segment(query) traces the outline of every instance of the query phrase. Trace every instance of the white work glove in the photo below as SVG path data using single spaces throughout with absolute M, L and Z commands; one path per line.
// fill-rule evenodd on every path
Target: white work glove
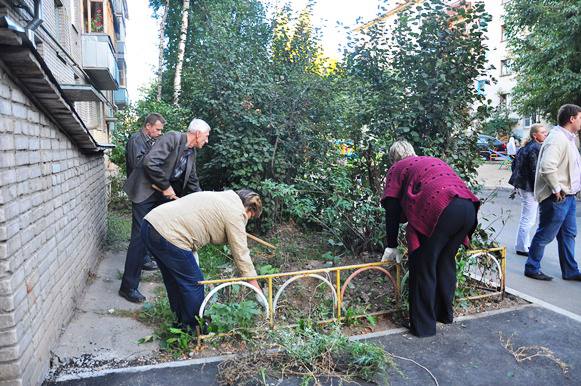
M 383 262 L 388 261 L 393 261 L 395 260 L 398 264 L 400 263 L 402 259 L 402 255 L 397 248 L 391 248 L 387 247 L 384 251 L 381 261 Z

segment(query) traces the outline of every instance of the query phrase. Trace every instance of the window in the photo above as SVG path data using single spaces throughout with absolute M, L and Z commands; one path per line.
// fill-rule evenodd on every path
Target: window
M 500 39 L 502 43 L 503 42 L 506 40 L 506 32 L 505 27 L 503 24 L 501 27 L 501 35 Z
M 504 59 L 506 60 L 501 60 L 500 72 L 500 76 L 505 76 L 512 75 L 511 60 L 509 59 Z
M 530 117 L 524 117 L 523 120 L 523 126 L 527 128 L 531 126 L 532 124 L 532 118 Z
M 83 14 L 84 26 L 84 30 L 87 34 L 91 32 L 100 33 L 105 32 L 104 13 L 104 4 L 103 0 L 86 0 L 84 4 Z

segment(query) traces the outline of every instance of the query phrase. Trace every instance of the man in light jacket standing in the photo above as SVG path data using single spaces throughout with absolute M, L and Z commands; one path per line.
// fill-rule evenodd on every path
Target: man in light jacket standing
M 581 159 L 576 143 L 577 134 L 581 129 L 581 107 L 571 104 L 560 106 L 557 118 L 558 124 L 549 134 L 541 148 L 536 173 L 534 192 L 535 198 L 539 203 L 539 226 L 534 236 L 529 249 L 529 256 L 525 265 L 525 276 L 535 279 L 550 281 L 552 277 L 543 273 L 540 269 L 540 265 L 546 245 L 557 237 L 559 260 L 563 279 L 581 281 L 581 274 L 574 256 L 575 252 L 576 222 L 576 201 L 575 194 L 581 191 Z

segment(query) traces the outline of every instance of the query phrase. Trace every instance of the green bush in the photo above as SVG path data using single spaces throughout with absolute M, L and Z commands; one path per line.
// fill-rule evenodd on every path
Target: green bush
M 236 331 L 242 335 L 254 326 L 256 318 L 261 312 L 257 303 L 253 301 L 248 300 L 237 303 L 230 303 L 226 304 L 218 303 L 213 303 L 205 313 L 205 316 L 210 317 L 210 322 L 208 326 L 208 331 L 216 333 L 224 333 Z
M 131 217 L 126 214 L 114 211 L 110 211 L 107 216 L 107 225 L 106 246 L 110 249 L 121 249 L 125 247 L 129 240 L 131 235 Z

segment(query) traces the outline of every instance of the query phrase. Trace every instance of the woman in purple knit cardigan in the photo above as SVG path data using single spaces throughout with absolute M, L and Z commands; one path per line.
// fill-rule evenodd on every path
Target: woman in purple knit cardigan
M 433 336 L 436 332 L 436 321 L 443 323 L 453 323 L 453 300 L 456 284 L 456 274 L 455 255 L 461 244 L 468 245 L 469 239 L 477 224 L 477 213 L 480 202 L 456 173 L 445 162 L 436 158 L 416 155 L 412 145 L 405 141 L 397 141 L 390 147 L 389 156 L 392 166 L 388 171 L 381 203 L 386 212 L 387 247 L 381 261 L 401 259 L 401 253 L 397 250 L 399 223 L 407 222 L 406 237 L 408 246 L 410 329 L 413 334 L 420 337 Z

